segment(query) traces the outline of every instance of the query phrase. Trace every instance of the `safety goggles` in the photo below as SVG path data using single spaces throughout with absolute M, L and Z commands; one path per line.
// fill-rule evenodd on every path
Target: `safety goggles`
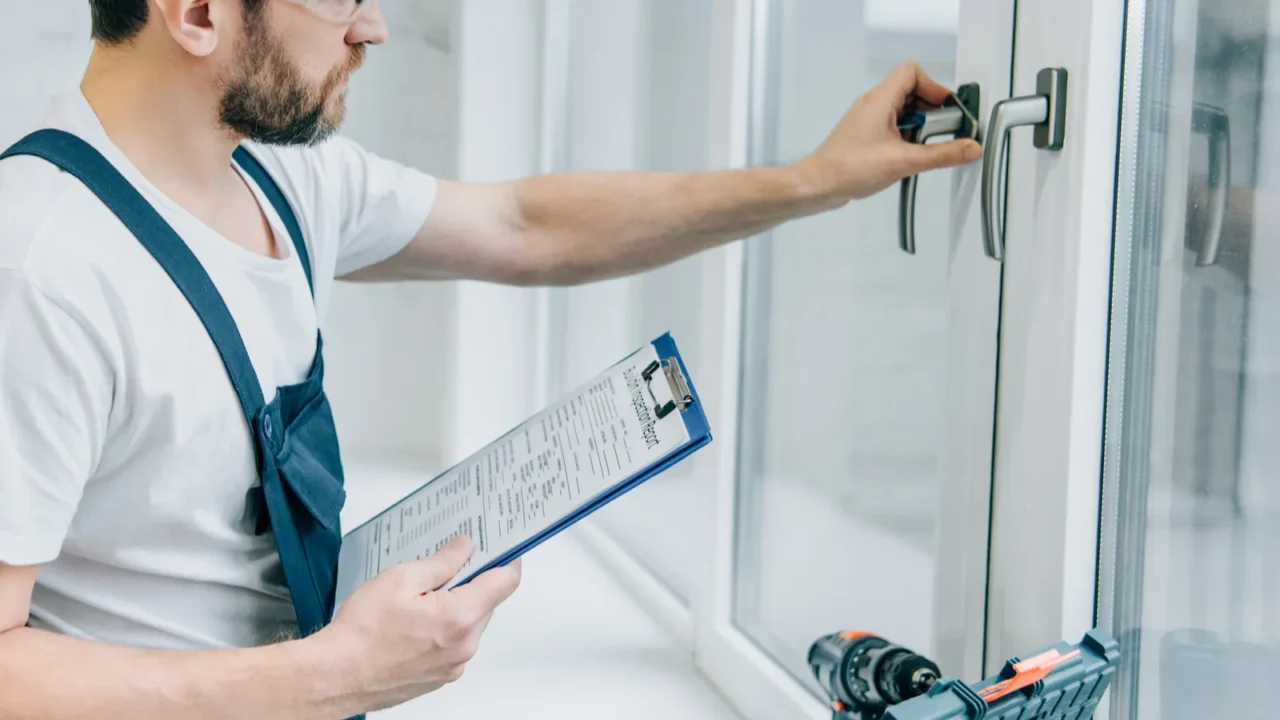
M 334 23 L 343 24 L 352 22 L 361 10 L 375 1 L 373 0 L 288 0 L 288 1 L 305 7 L 321 18 Z

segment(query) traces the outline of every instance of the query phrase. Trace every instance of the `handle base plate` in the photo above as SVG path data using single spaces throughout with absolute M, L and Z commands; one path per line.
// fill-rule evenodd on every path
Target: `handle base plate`
M 1044 68 L 1037 73 L 1036 94 L 1048 98 L 1048 110 L 1046 120 L 1035 125 L 1033 135 L 1034 146 L 1040 149 L 1059 150 L 1063 147 L 1065 135 L 1067 86 L 1067 71 L 1063 68 Z

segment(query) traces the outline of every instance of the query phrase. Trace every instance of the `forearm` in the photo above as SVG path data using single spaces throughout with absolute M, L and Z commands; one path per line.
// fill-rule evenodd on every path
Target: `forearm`
M 504 182 L 440 181 L 428 219 L 403 250 L 388 260 L 344 277 L 363 280 L 468 279 L 516 285 L 577 284 L 630 274 L 666 264 L 722 244 L 755 235 L 788 221 L 836 208 L 850 201 L 872 196 L 907 177 L 940 168 L 957 166 L 980 158 L 982 146 L 973 138 L 923 144 L 904 141 L 895 121 L 916 98 L 929 107 L 941 106 L 951 93 L 927 77 L 915 63 L 903 63 L 879 85 L 861 96 L 817 149 L 794 164 L 781 167 L 690 173 L 630 172 L 560 173 Z
M 341 670 L 340 656 L 320 636 L 253 649 L 184 652 L 140 650 L 77 639 L 23 627 L 0 634 L 0 718 L 39 718 L 43 719 L 124 717 L 167 718 L 344 718 L 361 712 L 349 690 L 351 683 Z
M 517 182 L 516 193 L 527 247 L 541 273 L 538 282 L 565 284 L 595 281 L 657 267 L 728 242 L 755 235 L 784 222 L 835 207 L 838 203 L 796 166 L 695 173 L 624 172 L 608 173 L 567 173 L 539 176 Z

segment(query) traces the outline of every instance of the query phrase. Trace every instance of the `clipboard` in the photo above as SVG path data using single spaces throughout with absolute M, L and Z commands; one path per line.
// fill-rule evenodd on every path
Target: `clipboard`
M 701 400 L 674 339 L 667 332 L 604 370 L 492 442 L 344 534 L 340 552 L 335 608 L 362 584 L 394 564 L 428 557 L 462 532 L 471 536 L 475 552 L 465 568 L 439 589 L 445 590 L 465 584 L 488 570 L 508 564 L 608 504 L 685 459 L 713 440 Z

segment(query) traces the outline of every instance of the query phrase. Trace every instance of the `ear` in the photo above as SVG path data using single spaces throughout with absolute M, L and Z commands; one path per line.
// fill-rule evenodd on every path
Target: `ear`
M 192 55 L 203 57 L 211 55 L 218 46 L 220 31 L 230 26 L 230 20 L 224 8 L 226 3 L 219 0 L 152 0 L 154 8 L 160 15 L 169 33 L 176 43 Z

